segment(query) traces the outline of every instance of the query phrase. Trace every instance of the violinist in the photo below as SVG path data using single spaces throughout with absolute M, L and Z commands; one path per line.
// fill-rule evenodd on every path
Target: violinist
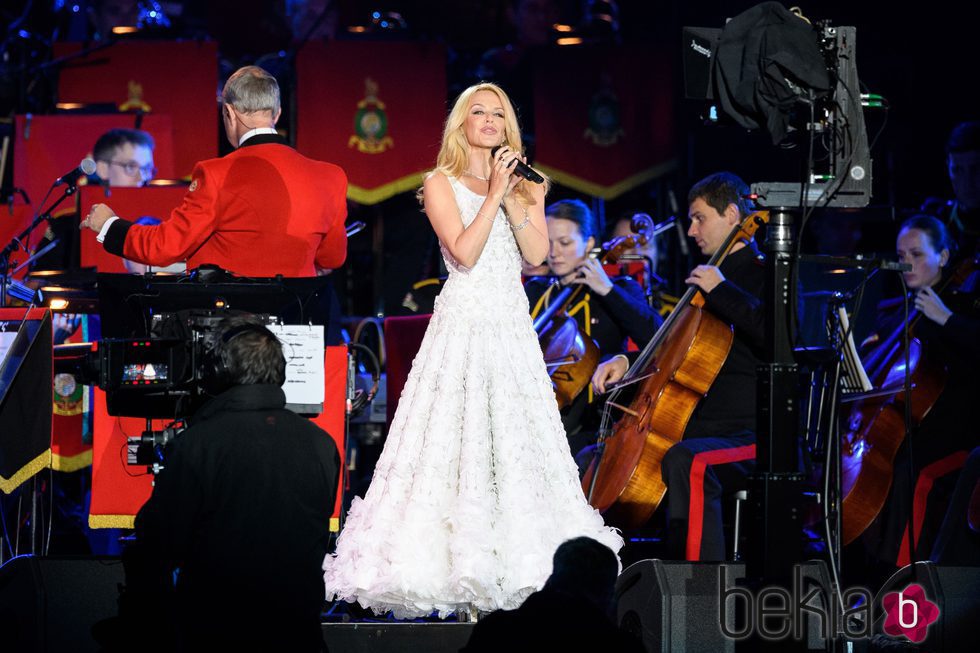
M 585 285 L 585 291 L 566 311 L 575 320 L 581 333 L 595 342 L 602 357 L 625 350 L 628 337 L 641 347 L 651 339 L 663 319 L 648 305 L 644 292 L 638 283 L 628 276 L 610 278 L 598 261 L 589 257 L 589 253 L 596 245 L 596 224 L 591 210 L 581 200 L 562 200 L 549 205 L 545 211 L 550 245 L 547 261 L 554 277 L 534 277 L 524 284 L 533 318 L 547 308 L 564 286 Z M 573 454 L 588 444 L 595 411 L 588 408 L 593 402 L 592 388 L 587 388 L 561 413 Z
M 911 504 L 916 560 L 928 557 L 943 519 L 956 480 L 970 450 L 980 444 L 980 388 L 977 371 L 980 360 L 980 318 L 971 310 L 955 312 L 951 297 L 971 298 L 971 292 L 939 295 L 936 289 L 943 285 L 950 291 L 963 290 L 968 284 L 943 284 L 951 273 L 948 269 L 955 249 L 946 226 L 934 217 L 921 214 L 910 218 L 901 225 L 897 240 L 898 260 L 913 267 L 902 274 L 914 308 L 922 316 L 912 327 L 912 335 L 920 341 L 925 352 L 947 370 L 941 394 L 913 432 L 911 452 L 905 440 L 897 451 L 889 495 L 882 510 L 863 535 L 865 547 L 886 573 L 909 562 L 909 508 Z M 864 343 L 872 344 L 903 327 L 905 322 L 905 297 L 900 297 L 880 303 L 875 331 Z M 974 292 L 972 301 L 962 301 L 963 306 L 976 305 Z
M 625 254 L 641 257 L 648 263 L 650 272 L 656 273 L 659 255 L 656 238 L 650 238 L 645 245 L 638 245 L 626 251 Z M 629 214 L 623 214 L 614 224 L 611 233 L 611 238 L 617 238 L 631 235 L 635 233 L 632 228 L 631 217 Z
M 718 375 L 688 421 L 682 440 L 670 447 L 663 460 L 661 474 L 667 487 L 668 551 L 670 558 L 715 561 L 726 559 L 720 498 L 745 488 L 747 476 L 755 467 L 756 397 L 756 368 L 762 361 L 765 310 L 762 299 L 765 276 L 762 258 L 752 241 L 736 243 L 719 267 L 698 265 L 685 282 L 698 287 L 706 297 L 705 310 L 734 328 L 734 341 Z M 688 234 L 708 258 L 719 250 L 735 226 L 751 213 L 748 186 L 738 177 L 725 171 L 708 176 L 693 186 L 688 195 L 690 225 Z M 623 354 L 600 365 L 593 378 L 593 385 L 600 394 L 625 376 L 631 360 Z

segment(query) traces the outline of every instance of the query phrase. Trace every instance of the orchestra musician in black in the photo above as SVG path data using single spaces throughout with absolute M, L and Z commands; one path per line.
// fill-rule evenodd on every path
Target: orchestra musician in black
M 597 225 L 591 210 L 581 200 L 562 200 L 549 205 L 545 210 L 550 244 L 548 261 L 552 276 L 531 278 L 524 284 L 533 319 L 546 309 L 563 288 L 573 285 L 585 285 L 585 291 L 566 310 L 567 315 L 575 320 L 581 333 L 595 342 L 601 356 L 609 356 L 625 350 L 630 339 L 640 348 L 651 339 L 662 321 L 661 316 L 650 307 L 642 287 L 630 276 L 609 276 L 598 261 L 589 255 L 597 245 Z M 594 441 L 594 429 L 598 417 L 593 390 L 589 386 L 561 413 L 573 455 Z

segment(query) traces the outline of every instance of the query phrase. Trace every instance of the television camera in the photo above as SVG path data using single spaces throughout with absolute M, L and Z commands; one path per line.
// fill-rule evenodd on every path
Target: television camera
M 222 319 L 247 313 L 264 324 L 311 324 L 328 325 L 333 299 L 330 277 L 257 279 L 236 277 L 219 270 L 198 270 L 188 275 L 154 275 L 98 274 L 97 281 L 103 338 L 93 348 L 89 345 L 61 345 L 56 348 L 56 371 L 73 374 L 80 383 L 97 386 L 105 391 L 109 415 L 147 418 L 147 428 L 140 437 L 130 438 L 128 457 L 130 464 L 149 465 L 155 472 L 161 467 L 164 448 L 183 430 L 185 421 L 210 397 L 226 389 L 214 373 L 213 355 Z M 153 418 L 175 420 L 161 431 L 151 428 Z M 305 412 L 301 407 L 286 406 Z

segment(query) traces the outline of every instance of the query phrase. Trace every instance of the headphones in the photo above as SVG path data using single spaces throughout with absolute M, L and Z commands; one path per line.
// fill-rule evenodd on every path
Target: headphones
M 253 333 L 261 335 L 273 340 L 279 340 L 265 325 L 254 323 L 245 323 L 229 329 L 216 338 L 205 358 L 204 369 L 205 381 L 207 382 L 209 394 L 218 394 L 233 385 L 230 368 L 231 364 L 228 353 L 228 344 L 233 340 L 247 333 Z

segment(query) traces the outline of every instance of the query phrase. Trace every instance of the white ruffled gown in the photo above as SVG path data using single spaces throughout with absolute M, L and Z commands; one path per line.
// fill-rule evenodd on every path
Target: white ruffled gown
M 434 313 L 408 377 L 366 497 L 354 499 L 335 552 L 323 561 L 327 599 L 335 597 L 381 613 L 391 610 L 398 619 L 471 610 L 513 609 L 544 583 L 551 571 L 553 553 L 560 543 L 576 536 L 590 536 L 618 552 L 624 541 L 587 502 L 583 494 L 521 284 L 519 249 L 501 209 L 477 264 L 467 270 L 441 248 L 450 275 L 435 303 Z M 471 224 L 484 200 L 455 179 L 450 179 L 464 224 Z

